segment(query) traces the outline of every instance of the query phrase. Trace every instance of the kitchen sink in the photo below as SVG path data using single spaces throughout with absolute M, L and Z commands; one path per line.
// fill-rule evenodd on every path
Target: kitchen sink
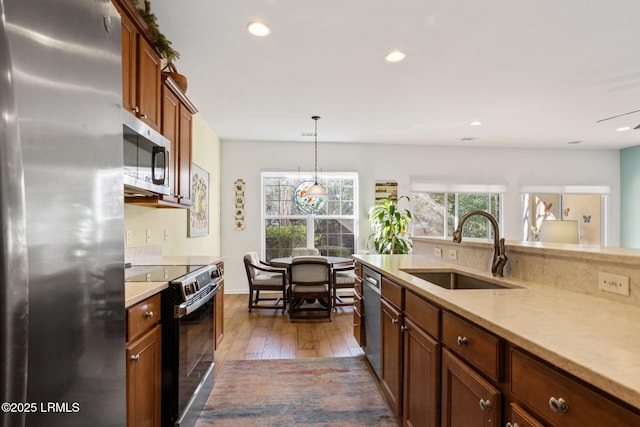
M 431 271 L 404 269 L 403 271 L 414 276 L 446 289 L 456 290 L 457 289 L 504 289 L 517 288 L 516 286 L 499 284 L 480 279 L 454 271 Z

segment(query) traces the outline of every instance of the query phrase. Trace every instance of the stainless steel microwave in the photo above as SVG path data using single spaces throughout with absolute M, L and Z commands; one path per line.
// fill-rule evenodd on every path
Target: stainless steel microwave
M 165 137 L 129 113 L 123 111 L 123 123 L 124 177 L 125 194 L 140 194 L 144 195 L 157 194 L 170 195 L 169 185 L 170 173 L 170 141 Z

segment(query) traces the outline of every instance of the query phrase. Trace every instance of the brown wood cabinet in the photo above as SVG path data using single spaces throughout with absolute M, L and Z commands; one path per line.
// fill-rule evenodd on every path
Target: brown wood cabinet
M 541 423 L 525 410 L 521 406 L 516 403 L 512 403 L 509 408 L 510 412 L 506 410 L 505 417 L 506 420 L 505 427 L 543 427 L 545 426 Z
M 159 55 L 152 45 L 152 41 L 147 25 L 130 1 L 122 0 L 113 0 L 113 3 L 121 15 L 122 70 L 123 108 L 143 121 L 154 129 L 160 132 L 160 108 L 161 60 Z
M 214 307 L 214 335 L 215 339 L 214 341 L 216 350 L 219 347 L 224 337 L 224 280 L 219 282 L 220 286 L 218 291 L 214 298 L 215 298 Z
M 163 75 L 162 94 L 162 122 L 161 133 L 171 141 L 170 168 L 170 196 L 162 196 L 162 201 L 179 204 L 182 208 L 192 206 L 191 195 L 192 133 L 192 115 L 198 111 L 181 91 L 170 77 Z
M 559 427 L 600 425 L 609 427 L 640 426 L 640 408 L 633 407 L 515 346 L 488 330 L 449 310 L 442 309 L 432 302 L 382 275 L 381 286 L 382 295 L 381 312 L 381 386 L 390 404 L 406 427 L 429 426 L 500 426 L 503 419 L 506 427 Z M 359 306 L 357 297 L 354 311 L 354 324 L 362 323 L 355 316 Z M 354 326 L 354 334 L 361 335 L 360 326 Z
M 440 345 L 438 341 L 425 332 L 405 316 L 404 324 L 403 399 L 403 424 L 408 427 L 437 427 L 440 422 L 439 412 L 440 392 Z
M 127 364 L 126 377 L 127 427 L 147 426 L 160 426 L 161 422 L 161 327 L 159 323 L 160 319 L 160 295 L 157 294 L 127 309 L 127 333 L 126 356 Z
M 446 349 L 442 349 L 442 426 L 450 427 L 469 426 L 500 426 L 501 418 L 501 392 L 494 386 Z
M 384 297 L 381 302 L 381 370 L 380 383 L 382 388 L 396 413 L 401 417 L 402 411 L 402 318 L 400 310 L 391 305 Z
M 597 425 L 611 427 L 640 426 L 640 416 L 570 377 L 562 372 L 533 357 L 517 349 L 512 348 L 510 352 L 511 362 L 511 390 L 515 396 L 535 414 L 551 426 L 578 426 Z
M 434 427 L 440 425 L 440 358 L 441 346 L 438 340 L 440 326 L 440 310 L 436 307 L 412 292 L 407 290 L 405 296 L 403 335 L 403 407 L 402 416 L 404 425 L 408 427 Z
M 365 333 L 363 321 L 364 310 L 364 306 L 362 303 L 363 294 L 362 281 L 362 264 L 358 262 L 355 262 L 354 297 L 353 323 L 354 329 L 354 337 L 359 345 L 364 348 L 365 344 Z

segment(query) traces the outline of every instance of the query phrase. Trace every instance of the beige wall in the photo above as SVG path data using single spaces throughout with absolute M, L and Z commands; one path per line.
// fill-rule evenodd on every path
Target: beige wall
M 146 229 L 151 231 L 151 241 L 148 245 L 162 245 L 162 255 L 220 255 L 220 141 L 218 137 L 200 115 L 196 114 L 193 118 L 193 137 L 192 156 L 193 162 L 208 171 L 210 175 L 210 190 L 209 195 L 210 217 L 209 236 L 187 238 L 187 209 L 159 209 L 129 205 L 125 205 L 125 248 L 146 246 Z M 126 230 L 131 230 L 131 244 L 126 245 Z M 165 229 L 168 234 L 168 239 L 164 240 Z

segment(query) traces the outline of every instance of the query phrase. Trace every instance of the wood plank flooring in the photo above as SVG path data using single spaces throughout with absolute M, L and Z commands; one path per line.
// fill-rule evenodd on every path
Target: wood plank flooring
M 362 355 L 363 351 L 353 337 L 353 307 L 339 307 L 332 315 L 332 321 L 290 322 L 288 313 L 282 314 L 281 310 L 254 309 L 250 314 L 247 309 L 248 294 L 225 294 L 224 299 L 224 337 L 219 347 L 215 352 L 215 373 L 220 372 L 226 360 L 255 359 L 289 359 L 319 357 L 337 357 Z

